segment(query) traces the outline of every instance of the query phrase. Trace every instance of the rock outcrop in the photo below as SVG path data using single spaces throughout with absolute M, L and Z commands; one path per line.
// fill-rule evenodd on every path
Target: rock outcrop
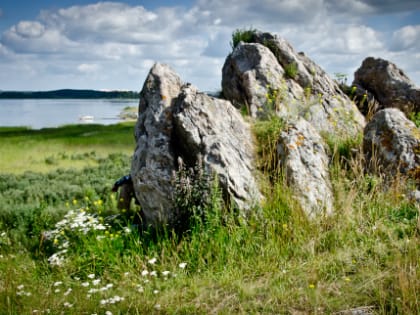
M 377 112 L 366 126 L 364 132 L 363 149 L 366 156 L 366 160 L 371 163 L 370 167 L 374 169 L 378 169 L 392 176 L 398 173 L 416 177 L 420 174 L 419 170 L 420 162 L 420 132 L 413 122 L 407 119 L 405 115 L 399 110 L 395 108 L 388 108 Z
M 330 215 L 333 210 L 333 198 L 332 187 L 329 175 L 329 159 L 324 149 L 324 144 L 322 139 L 310 124 L 305 120 L 301 118 L 295 124 L 289 125 L 281 135 L 277 148 L 280 162 L 284 169 L 286 177 L 286 181 L 291 188 L 295 198 L 309 218 L 313 218 L 322 214 Z
M 303 117 L 313 125 L 318 132 L 334 132 L 341 135 L 354 135 L 363 129 L 365 123 L 364 118 L 351 100 L 345 95 L 334 81 L 315 63 L 302 53 L 297 53 L 287 41 L 271 34 L 256 32 L 250 43 L 240 43 L 227 58 L 223 67 L 222 86 L 223 95 L 237 107 L 246 106 L 254 117 L 263 115 L 268 111 L 276 111 L 278 115 L 294 120 L 298 117 Z
M 188 166 L 193 167 L 201 155 L 205 170 L 216 175 L 226 196 L 242 210 L 245 211 L 261 198 L 254 175 L 254 152 L 250 128 L 236 109 L 227 101 L 214 98 L 199 92 L 191 85 L 182 83 L 177 74 L 167 66 L 157 63 L 151 69 L 140 94 L 139 115 L 135 130 L 137 144 L 132 163 L 131 171 L 134 189 L 148 225 L 158 226 L 164 223 L 171 224 L 176 220 L 173 195 L 173 175 L 177 170 L 177 162 L 180 157 Z
M 191 161 L 191 157 L 196 158 L 201 155 L 206 169 L 217 175 L 221 187 L 227 196 L 232 199 L 241 210 L 249 210 L 261 197 L 258 189 L 254 171 L 254 159 L 255 155 L 250 127 L 244 120 L 236 108 L 228 101 L 211 97 L 203 93 L 199 93 L 195 87 L 189 86 L 184 88 L 178 98 L 177 105 L 173 114 L 174 120 L 176 144 L 179 155 L 186 161 L 190 160 L 188 164 L 193 165 L 196 161 Z
M 158 222 L 170 220 L 170 212 L 173 206 L 171 198 L 172 194 L 172 175 L 176 168 L 176 157 L 171 147 L 173 125 L 172 120 L 172 111 L 183 84 L 178 75 L 166 65 L 156 63 L 150 71 L 140 94 L 139 115 L 135 129 L 136 148 L 132 160 L 131 172 L 135 194 L 140 204 L 147 223 L 153 225 Z
M 357 89 L 358 99 L 363 99 L 363 94 L 367 95 L 369 99 L 373 98 L 379 103 L 378 110 L 385 108 L 392 107 L 398 108 L 407 114 L 413 111 L 420 112 L 420 89 L 416 87 L 414 83 L 407 77 L 405 73 L 394 64 L 386 60 L 379 58 L 367 57 L 362 63 L 359 69 L 355 72 L 353 84 Z

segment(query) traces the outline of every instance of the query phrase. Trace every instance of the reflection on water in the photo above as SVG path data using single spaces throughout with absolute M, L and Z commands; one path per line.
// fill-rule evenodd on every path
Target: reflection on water
M 47 127 L 55 127 L 67 124 L 87 123 L 110 124 L 116 123 L 120 121 L 119 115 L 124 108 L 128 106 L 133 107 L 138 105 L 138 100 L 124 99 L 28 99 L 0 99 L 0 126 L 27 126 L 36 129 Z

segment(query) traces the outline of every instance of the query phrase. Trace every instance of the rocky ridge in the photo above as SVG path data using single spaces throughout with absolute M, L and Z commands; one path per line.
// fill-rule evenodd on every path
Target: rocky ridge
M 200 92 L 192 85 L 183 83 L 179 77 L 169 66 L 157 63 L 152 67 L 141 92 L 138 119 L 135 130 L 136 146 L 131 171 L 135 191 L 148 225 L 172 224 L 179 219 L 174 201 L 173 177 L 182 162 L 191 168 L 199 161 L 203 161 L 204 169 L 218 178 L 226 203 L 233 203 L 244 215 L 254 206 L 258 206 L 263 197 L 259 189 L 253 136 L 248 119 L 240 115 L 238 108 L 245 109 L 253 119 L 266 119 L 273 115 L 280 116 L 285 122 L 285 129 L 278 135 L 277 148 L 277 158 L 294 198 L 309 218 L 334 213 L 332 188 L 329 172 L 330 157 L 323 137 L 354 138 L 364 131 L 364 150 L 367 161 L 373 161 L 382 167 L 376 169 L 413 176 L 418 171 L 418 129 L 397 109 L 379 111 L 365 128 L 365 119 L 356 106 L 341 90 L 336 82 L 330 78 L 319 66 L 302 53 L 296 53 L 293 48 L 286 40 L 268 33 L 255 32 L 249 43 L 240 42 L 226 59 L 222 72 L 222 92 L 224 99 L 212 97 Z

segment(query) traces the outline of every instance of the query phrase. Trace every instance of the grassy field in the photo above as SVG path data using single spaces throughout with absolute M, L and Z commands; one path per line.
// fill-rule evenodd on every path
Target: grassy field
M 381 177 L 365 174 L 360 153 L 349 155 L 361 143 L 329 140 L 332 153 L 331 172 L 335 195 L 335 216 L 307 221 L 293 200 L 271 160 L 277 132 L 283 127 L 277 119 L 254 126 L 259 147 L 261 169 L 271 182 L 263 185 L 266 201 L 245 220 L 224 208 L 217 188 L 213 184 L 205 218 L 197 217 L 184 235 L 178 236 L 165 229 L 156 235 L 145 233 L 140 236 L 126 213 L 111 221 L 105 218 L 118 213 L 116 205 L 117 196 L 110 192 L 113 181 L 128 172 L 133 147 L 133 125 L 101 126 L 71 126 L 40 131 L 0 129 L 0 314 L 331 314 L 357 307 L 370 308 L 376 314 L 420 314 L 420 273 L 419 210 L 406 196 L 411 183 L 398 179 L 389 187 Z M 47 229 L 51 231 L 47 238 L 44 234 Z
M 99 157 L 105 157 L 112 153 L 132 154 L 134 146 L 133 122 L 107 126 L 86 124 L 84 125 L 71 125 L 58 128 L 49 128 L 38 130 L 33 130 L 19 127 L 15 128 L 11 127 L 0 127 L 0 154 L 1 158 L 0 173 L 21 173 L 26 171 L 43 172 L 47 172 L 59 168 L 76 168 L 80 169 L 89 165 L 91 166 L 96 165 L 95 159 Z

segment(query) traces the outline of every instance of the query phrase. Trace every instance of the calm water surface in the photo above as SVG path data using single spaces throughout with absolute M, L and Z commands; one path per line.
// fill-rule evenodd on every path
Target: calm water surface
M 113 124 L 120 121 L 118 116 L 125 107 L 130 106 L 138 106 L 138 100 L 125 99 L 121 100 L 107 99 L 18 99 L 0 99 L 0 126 L 26 126 L 34 129 L 38 129 L 46 127 L 55 127 L 68 124 L 87 123 L 79 119 L 84 116 L 93 116 L 93 121 L 88 121 L 100 124 Z

